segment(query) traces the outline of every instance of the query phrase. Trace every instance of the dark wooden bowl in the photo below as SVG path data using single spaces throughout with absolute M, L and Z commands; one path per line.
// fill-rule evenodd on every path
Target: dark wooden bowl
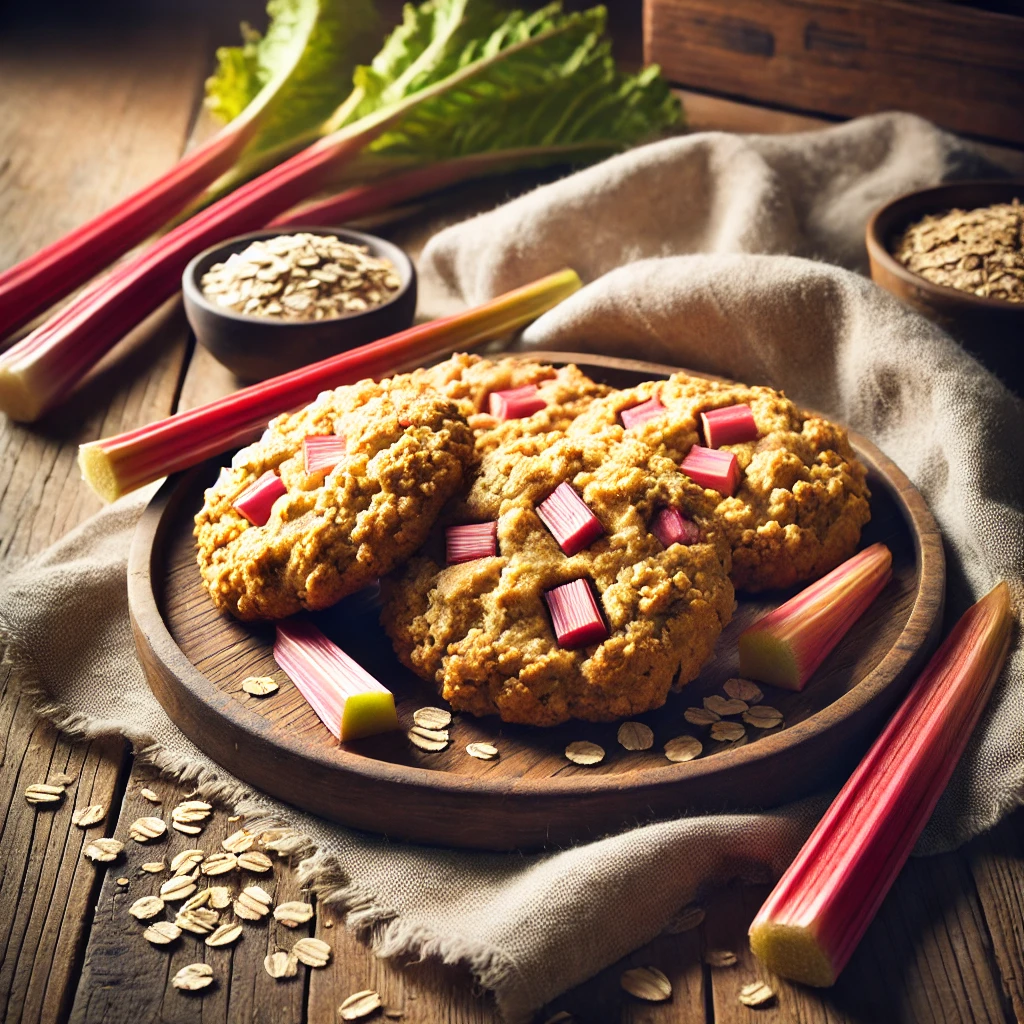
M 903 266 L 891 253 L 905 228 L 927 215 L 945 212 L 953 208 L 970 209 L 1018 199 L 1024 201 L 1024 180 L 989 180 L 953 183 L 909 193 L 881 207 L 867 223 L 866 240 L 872 280 L 939 325 L 1018 394 L 1024 395 L 1024 361 L 1021 351 L 1024 340 L 1024 304 L 983 297 L 931 282 Z
M 247 233 L 212 247 L 194 257 L 184 272 L 182 283 L 186 315 L 198 341 L 245 383 L 259 381 L 307 365 L 408 328 L 414 321 L 417 296 L 416 272 L 411 260 L 401 248 L 379 237 L 349 229 L 301 226 Z M 393 263 L 402 282 L 396 295 L 386 303 L 362 312 L 317 321 L 301 322 L 246 315 L 215 305 L 204 296 L 199 282 L 212 265 L 245 248 L 252 241 L 273 238 L 285 232 L 336 235 L 341 241 L 366 246 L 372 256 L 386 258 Z

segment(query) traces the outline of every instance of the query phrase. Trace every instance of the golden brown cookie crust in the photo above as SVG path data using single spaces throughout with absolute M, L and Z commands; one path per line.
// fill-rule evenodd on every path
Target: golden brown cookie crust
M 700 413 L 737 404 L 749 404 L 760 432 L 757 440 L 725 447 L 734 452 L 743 475 L 736 495 L 719 500 L 715 513 L 728 537 L 732 553 L 732 579 L 738 590 L 755 591 L 785 587 L 819 577 L 853 554 L 870 515 L 866 468 L 856 457 L 844 429 L 822 418 L 802 411 L 781 393 L 766 387 L 752 387 L 677 374 L 664 382 L 651 382 L 595 400 L 568 428 L 571 436 L 606 429 L 620 436 L 633 436 L 658 448 L 678 463 L 700 439 Z M 621 424 L 620 412 L 656 396 L 667 409 L 665 415 L 625 431 Z
M 436 530 L 428 547 L 389 586 L 383 621 L 402 663 L 437 686 L 454 708 L 477 715 L 499 714 L 504 721 L 550 726 L 574 718 L 605 722 L 662 706 L 671 688 L 695 678 L 733 611 L 733 591 L 721 559 L 728 549 L 716 537 L 705 492 L 691 483 L 668 458 L 631 439 L 620 441 L 605 433 L 589 437 L 531 436 L 485 454 L 466 499 L 453 505 L 450 516 L 465 523 L 497 519 L 499 555 L 449 567 L 443 564 L 443 529 Z M 582 578 L 591 581 L 611 634 L 603 643 L 573 651 L 559 647 L 542 595 L 555 587 Z M 606 533 L 576 555 L 566 556 L 536 514 L 535 506 L 567 479 L 602 522 Z M 664 547 L 649 531 L 650 520 L 660 508 L 671 503 L 710 531 L 699 544 Z
M 452 402 L 429 390 L 368 381 L 325 394 L 301 412 L 276 418 L 259 442 L 241 450 L 206 495 L 204 507 L 196 516 L 197 557 L 203 581 L 216 605 L 242 619 L 277 619 L 303 610 L 325 608 L 395 568 L 420 546 L 445 502 L 456 492 L 473 457 L 472 432 Z M 255 527 L 231 506 L 241 492 L 268 470 L 277 470 L 288 492 L 275 502 L 269 522 Z M 307 435 L 336 433 L 346 437 L 346 454 L 330 473 L 305 473 L 301 441 Z

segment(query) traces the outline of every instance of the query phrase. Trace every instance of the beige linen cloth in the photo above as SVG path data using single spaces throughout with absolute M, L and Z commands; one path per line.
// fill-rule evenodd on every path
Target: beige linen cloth
M 984 169 L 972 150 L 916 118 L 885 114 L 816 133 L 779 137 L 697 134 L 641 148 L 548 186 L 434 237 L 425 254 L 425 273 L 439 275 L 467 302 L 475 302 L 568 264 L 580 271 L 588 287 L 530 327 L 524 345 L 645 357 L 777 386 L 870 436 L 915 480 L 941 524 L 948 544 L 951 614 L 1005 577 L 1021 602 L 1024 543 L 1020 457 L 1024 449 L 1024 406 L 936 329 L 847 268 L 861 269 L 863 225 L 874 206 L 906 190 Z M 46 713 L 68 730 L 88 735 L 116 731 L 128 736 L 142 755 L 240 810 L 294 829 L 281 842 L 322 897 L 348 906 L 350 924 L 366 928 L 381 955 L 408 953 L 466 961 L 512 1022 L 653 937 L 703 887 L 731 877 L 764 878 L 782 871 L 826 803 L 824 797 L 765 813 L 695 817 L 645 826 L 603 840 L 544 855 L 484 855 L 409 846 L 333 826 L 247 790 L 187 742 L 152 697 L 134 656 L 125 598 L 126 550 L 145 496 L 124 499 L 12 574 L 0 585 L 0 628 L 23 684 L 37 690 Z M 989 827 L 1024 798 L 1024 656 L 1018 639 L 989 711 L 922 841 L 923 853 L 948 848 Z

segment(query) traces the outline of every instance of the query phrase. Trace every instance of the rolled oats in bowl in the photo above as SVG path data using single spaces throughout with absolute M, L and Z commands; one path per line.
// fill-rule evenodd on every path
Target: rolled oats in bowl
M 312 321 L 341 317 L 368 310 L 384 304 L 396 296 L 402 282 L 393 263 L 388 259 L 371 255 L 367 247 L 342 241 L 336 236 L 303 232 L 250 242 L 245 249 L 210 267 L 201 280 L 202 294 L 217 306 L 247 315 L 294 321 Z

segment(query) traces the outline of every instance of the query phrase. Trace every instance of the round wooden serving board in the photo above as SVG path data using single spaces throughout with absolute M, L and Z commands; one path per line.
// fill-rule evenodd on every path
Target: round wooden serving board
M 922 665 L 937 639 L 943 606 L 944 562 L 940 533 L 923 500 L 900 470 L 866 439 L 853 436 L 859 455 L 869 467 L 873 517 L 862 542 L 884 541 L 893 551 L 893 580 L 800 694 L 765 688 L 764 702 L 783 711 L 785 725 L 765 733 L 748 727 L 748 739 L 739 745 L 712 742 L 704 729 L 687 725 L 682 713 L 737 674 L 736 637 L 752 620 L 791 594 L 739 598 L 736 616 L 719 641 L 717 655 L 698 678 L 660 709 L 638 717 L 655 731 L 654 748 L 629 753 L 616 742 L 617 725 L 574 722 L 548 731 L 459 715 L 451 728 L 452 744 L 442 753 L 422 753 L 397 732 L 340 747 L 272 658 L 273 627 L 243 624 L 217 611 L 202 587 L 195 561 L 192 520 L 223 459 L 168 480 L 151 502 L 137 528 L 129 560 L 129 599 L 138 652 L 156 697 L 189 738 L 238 778 L 280 799 L 338 822 L 402 839 L 484 849 L 534 848 L 593 838 L 631 823 L 691 811 L 773 806 L 834 783 L 855 763 Z M 442 703 L 428 686 L 399 665 L 378 622 L 372 601 L 358 595 L 315 617 L 321 628 L 395 693 L 401 724 L 407 729 L 418 706 Z M 584 355 L 531 353 L 555 364 L 574 361 L 595 378 L 621 388 L 674 372 L 672 367 Z M 671 764 L 661 752 L 665 741 L 687 732 L 702 739 L 705 754 L 690 763 Z M 570 763 L 562 754 L 568 742 L 587 739 L 608 751 L 603 763 L 588 768 Z M 273 675 L 281 689 L 267 699 L 247 696 L 239 684 L 249 675 Z M 465 754 L 467 742 L 488 740 L 500 749 L 499 759 L 486 763 Z

